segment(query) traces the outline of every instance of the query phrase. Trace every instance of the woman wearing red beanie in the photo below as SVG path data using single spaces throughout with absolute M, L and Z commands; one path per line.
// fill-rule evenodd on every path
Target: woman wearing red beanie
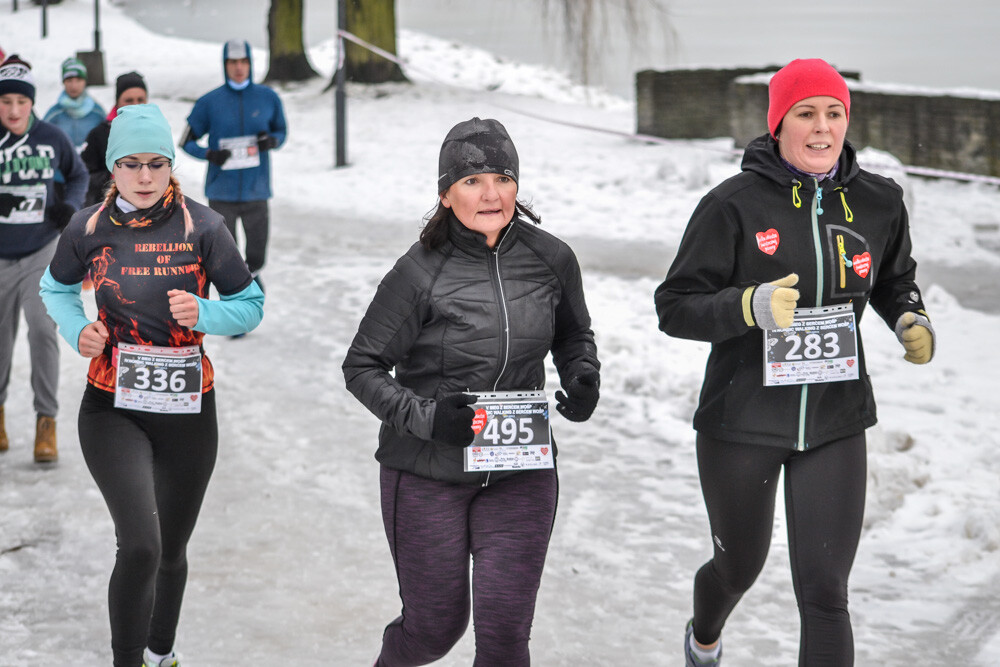
M 714 555 L 694 576 L 694 616 L 687 626 L 684 649 L 686 666 L 720 665 L 722 628 L 735 606 L 756 579 L 766 559 L 772 532 L 777 478 L 783 470 L 792 581 L 801 617 L 799 666 L 848 666 L 854 663 L 853 637 L 848 609 L 848 579 L 861 532 L 866 486 L 866 429 L 876 423 L 875 404 L 858 325 L 868 302 L 898 336 L 908 361 L 919 364 L 931 361 L 935 338 L 917 286 L 902 190 L 892 181 L 859 168 L 854 148 L 845 139 L 850 113 L 850 91 L 840 73 L 821 59 L 795 60 L 774 75 L 769 85 L 768 133 L 752 141 L 744 153 L 741 172 L 706 194 L 693 214 L 669 273 L 654 294 L 660 329 L 671 336 L 712 342 L 699 404 L 694 417 L 700 479 L 712 536 Z

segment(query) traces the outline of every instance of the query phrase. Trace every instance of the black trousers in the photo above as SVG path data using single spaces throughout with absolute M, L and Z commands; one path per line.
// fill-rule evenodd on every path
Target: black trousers
M 239 202 L 235 202 L 216 200 L 209 200 L 209 206 L 224 217 L 226 225 L 235 240 L 237 219 L 242 222 L 246 242 L 245 253 L 245 260 L 250 271 L 256 277 L 266 262 L 266 253 L 269 234 L 269 208 L 267 200 Z
M 201 414 L 166 415 L 114 408 L 113 394 L 88 385 L 82 400 L 78 422 L 80 440 L 85 461 L 106 502 L 114 523 L 118 548 L 116 562 L 109 586 L 109 604 L 114 667 L 135 667 L 142 663 L 142 651 L 147 646 L 156 653 L 169 653 L 173 647 L 187 575 L 186 547 L 195 525 L 216 459 L 218 437 L 214 390 L 204 393 Z
M 799 665 L 811 667 L 844 667 L 854 664 L 853 636 L 848 609 L 848 580 L 860 537 L 864 509 L 867 471 L 865 437 L 863 433 L 801 452 L 775 447 L 728 442 L 697 435 L 697 450 L 700 479 L 712 533 L 714 556 L 696 573 L 694 591 L 694 631 L 696 640 L 706 645 L 719 638 L 729 614 L 756 579 L 766 559 L 772 533 L 777 481 L 783 466 L 784 486 L 791 571 L 801 622 Z

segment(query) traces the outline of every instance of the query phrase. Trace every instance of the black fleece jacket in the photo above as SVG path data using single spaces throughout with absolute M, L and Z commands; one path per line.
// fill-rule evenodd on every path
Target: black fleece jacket
M 891 180 L 859 169 L 852 145 L 845 143 L 836 177 L 819 182 L 795 176 L 781 163 L 776 142 L 768 134 L 753 140 L 744 153 L 742 173 L 725 181 L 703 198 L 693 214 L 665 280 L 654 292 L 660 329 L 672 336 L 712 342 L 694 427 L 698 431 L 719 439 L 800 449 L 818 446 L 859 432 L 876 423 L 876 408 L 860 338 L 860 320 L 868 302 L 891 327 L 908 310 L 926 315 L 915 279 L 916 263 L 911 256 L 908 220 L 900 187 Z M 800 276 L 798 308 L 851 303 L 859 326 L 859 380 L 796 386 L 763 386 L 763 333 L 745 307 L 744 291 L 795 272 Z

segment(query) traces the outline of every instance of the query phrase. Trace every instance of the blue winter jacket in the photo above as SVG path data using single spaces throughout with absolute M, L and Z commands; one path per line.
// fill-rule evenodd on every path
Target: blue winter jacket
M 285 141 L 287 128 L 282 104 L 277 94 L 267 86 L 253 83 L 253 70 L 251 57 L 250 84 L 241 89 L 236 89 L 227 77 L 225 84 L 199 98 L 187 119 L 189 128 L 181 148 L 194 157 L 204 159 L 208 149 L 218 150 L 221 138 L 254 136 L 264 131 L 274 137 L 279 148 Z M 271 197 L 270 176 L 270 151 L 261 151 L 257 167 L 225 170 L 217 165 L 209 163 L 206 177 L 205 194 L 208 199 L 235 202 L 267 200 Z M 208 134 L 207 148 L 197 144 L 198 140 Z M 223 48 L 223 68 L 225 77 L 225 62 L 229 44 Z M 250 58 L 250 45 L 245 43 L 246 52 Z
M 45 114 L 43 120 L 55 125 L 64 131 L 76 147 L 81 150 L 86 141 L 88 133 L 105 119 L 106 113 L 97 102 L 86 93 L 76 100 L 71 99 L 64 91 L 56 102 Z

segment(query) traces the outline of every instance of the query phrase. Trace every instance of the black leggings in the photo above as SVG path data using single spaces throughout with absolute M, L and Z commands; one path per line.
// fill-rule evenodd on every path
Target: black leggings
M 384 525 L 396 568 L 403 608 L 401 616 L 390 623 L 384 631 L 378 667 L 416 666 L 431 663 L 446 655 L 466 631 L 471 608 L 474 624 L 476 651 L 474 666 L 519 667 L 530 665 L 529 641 L 536 600 L 557 505 L 558 483 L 556 470 L 527 470 L 486 486 L 446 483 L 383 467 L 380 476 Z M 469 556 L 473 561 L 470 598 Z
M 186 547 L 194 527 L 216 459 L 218 437 L 214 390 L 204 393 L 201 414 L 165 415 L 114 408 L 113 394 L 88 385 L 81 404 L 78 425 L 82 450 L 87 465 L 106 502 L 114 523 L 119 548 L 109 587 L 109 604 L 114 667 L 136 667 L 142 663 L 142 651 L 147 646 L 154 652 L 164 654 L 172 651 L 187 575 Z
M 708 512 L 715 554 L 696 574 L 694 590 L 694 636 L 702 645 L 718 640 L 728 616 L 761 571 L 768 552 L 773 528 L 776 482 L 784 465 L 784 485 L 792 579 L 801 621 L 799 665 L 813 667 L 841 667 L 854 665 L 853 637 L 848 609 L 848 579 L 861 533 L 866 487 L 866 445 L 863 433 L 802 452 L 774 447 L 726 442 L 698 434 L 697 453 L 702 490 Z

